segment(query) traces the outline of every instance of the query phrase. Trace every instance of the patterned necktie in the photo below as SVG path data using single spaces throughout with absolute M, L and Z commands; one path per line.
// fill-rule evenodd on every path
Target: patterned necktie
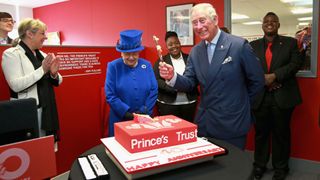
M 213 57 L 213 50 L 212 49 L 213 43 L 208 43 L 207 47 L 208 59 L 210 65 Z
M 272 44 L 270 41 L 267 45 L 267 48 L 265 54 L 266 61 L 268 70 L 269 73 L 270 70 L 271 63 L 272 57 L 272 53 L 271 48 Z

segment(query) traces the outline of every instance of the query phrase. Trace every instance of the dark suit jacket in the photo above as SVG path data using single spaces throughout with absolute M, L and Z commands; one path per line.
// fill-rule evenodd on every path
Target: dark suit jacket
M 302 63 L 298 49 L 296 39 L 290 37 L 282 36 L 278 36 L 273 40 L 272 51 L 272 58 L 271 65 L 269 73 L 275 73 L 277 82 L 281 83 L 282 87 L 274 91 L 274 97 L 276 102 L 280 108 L 290 108 L 295 106 L 301 103 L 302 101 L 297 81 L 295 75 L 299 69 Z M 266 44 L 265 39 L 261 38 L 250 43 L 261 63 L 265 73 L 267 73 L 267 66 L 265 58 Z M 264 88 L 257 96 L 256 100 L 254 104 L 253 109 L 259 108 L 266 92 L 267 88 Z
M 165 80 L 164 79 L 160 77 L 159 70 L 159 64 L 160 60 L 158 59 L 155 63 L 153 68 L 158 84 L 158 100 L 170 103 L 175 101 L 177 96 L 177 93 L 178 91 L 172 87 L 166 84 Z M 199 93 L 198 92 L 197 87 L 194 87 L 191 92 L 187 92 L 187 97 L 189 101 L 196 100 Z M 168 64 L 173 65 L 170 56 L 170 54 L 168 54 L 163 57 L 164 62 L 165 62 Z M 182 52 L 183 59 L 186 65 L 187 65 L 187 63 L 188 55 L 183 53 Z
M 215 137 L 222 139 L 228 139 L 245 135 L 249 130 L 252 122 L 250 102 L 253 102 L 254 97 L 264 86 L 264 74 L 261 66 L 251 47 L 247 41 L 241 38 L 225 33 L 221 31 L 215 50 L 211 65 L 208 61 L 207 48 L 204 40 L 193 47 L 189 55 L 188 64 L 185 72 L 183 76 L 178 75 L 174 87 L 180 90 L 187 90 L 196 87 L 199 83 L 201 92 L 200 101 L 197 114 L 195 118 L 195 122 L 198 126 L 198 135 L 203 136 Z

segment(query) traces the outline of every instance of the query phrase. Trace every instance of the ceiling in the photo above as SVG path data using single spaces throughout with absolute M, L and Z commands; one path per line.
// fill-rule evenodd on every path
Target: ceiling
M 310 6 L 311 0 L 292 0 L 296 3 L 299 1 L 304 3 L 309 2 L 309 5 L 300 5 L 292 3 L 284 3 L 280 0 L 267 0 L 269 1 L 263 0 L 231 0 L 231 6 L 232 10 L 230 11 L 249 16 L 249 18 L 247 19 L 236 20 L 232 20 L 232 33 L 239 35 L 244 35 L 253 34 L 247 31 L 256 31 L 255 35 L 261 33 L 261 24 L 255 25 L 244 25 L 241 23 L 252 21 L 261 21 L 267 12 L 271 11 L 275 13 L 279 16 L 281 26 L 278 32 L 286 34 L 291 34 L 301 27 L 297 25 L 300 21 L 296 18 L 304 17 L 308 17 L 312 16 L 312 13 L 302 14 L 292 14 L 291 9 L 298 6 L 308 8 L 312 8 L 312 3 Z M 303 21 L 311 24 L 313 22 L 310 20 L 308 21 Z
M 16 5 L 24 7 L 34 8 L 44 6 L 61 2 L 67 1 L 69 0 L 0 0 L 0 4 Z

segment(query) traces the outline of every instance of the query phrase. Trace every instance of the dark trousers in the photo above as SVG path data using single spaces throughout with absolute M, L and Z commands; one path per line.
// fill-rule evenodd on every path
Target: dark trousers
M 294 108 L 283 109 L 278 107 L 276 103 L 274 98 L 273 93 L 266 93 L 262 104 L 259 109 L 253 111 L 256 119 L 255 128 L 256 133 L 255 136 L 255 146 L 254 161 L 254 165 L 260 167 L 265 167 L 268 162 L 270 154 L 270 149 L 272 146 L 272 164 L 274 169 L 288 170 L 288 163 L 290 155 L 290 122 L 292 113 Z
M 157 102 L 158 109 L 159 113 L 159 115 L 174 115 L 190 122 L 194 122 L 194 118 L 196 110 L 197 103 L 195 102 L 190 104 L 182 105 L 170 105 Z

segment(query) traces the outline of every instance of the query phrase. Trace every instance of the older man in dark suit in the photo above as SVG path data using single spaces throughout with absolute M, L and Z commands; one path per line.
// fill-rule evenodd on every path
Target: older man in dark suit
M 171 65 L 164 63 L 160 63 L 160 76 L 168 80 L 168 84 L 181 91 L 189 91 L 200 84 L 201 95 L 200 102 L 195 120 L 195 122 L 198 126 L 198 136 L 204 136 L 222 139 L 240 148 L 244 149 L 246 141 L 246 135 L 250 128 L 252 120 L 251 113 L 251 105 L 257 92 L 261 91 L 264 85 L 263 71 L 259 61 L 254 54 L 251 47 L 247 41 L 242 38 L 228 34 L 220 30 L 218 26 L 218 17 L 215 10 L 211 4 L 205 3 L 195 5 L 191 10 L 191 18 L 194 31 L 202 40 L 199 44 L 192 48 L 185 71 L 183 76 L 177 74 Z
M 270 137 L 272 134 L 272 164 L 275 171 L 273 178 L 273 180 L 281 180 L 285 178 L 289 170 L 288 163 L 290 152 L 290 119 L 295 106 L 302 102 L 297 81 L 295 76 L 301 65 L 301 61 L 297 46 L 297 42 L 294 38 L 278 35 L 278 30 L 280 25 L 278 16 L 272 12 L 268 12 L 263 19 L 262 29 L 264 32 L 264 37 L 250 43 L 256 54 L 260 59 L 265 73 L 265 87 L 258 95 L 253 107 L 256 119 L 255 130 L 256 128 L 255 141 L 254 170 L 253 172 L 255 179 L 261 179 L 266 169 L 266 165 L 269 159 L 270 147 Z

